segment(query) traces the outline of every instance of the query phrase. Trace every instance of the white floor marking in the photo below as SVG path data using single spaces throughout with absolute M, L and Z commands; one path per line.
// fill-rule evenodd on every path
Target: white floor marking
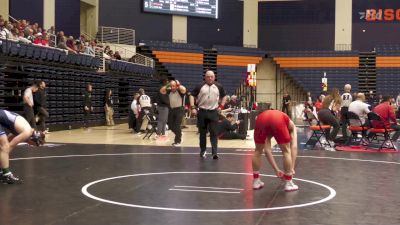
M 220 174 L 239 175 L 252 176 L 252 173 L 222 172 L 162 172 L 160 173 L 148 173 L 127 175 L 107 178 L 91 182 L 82 187 L 81 192 L 86 196 L 92 199 L 103 202 L 116 205 L 136 208 L 149 209 L 161 210 L 170 211 L 193 212 L 244 212 L 265 211 L 269 211 L 285 209 L 304 207 L 308 206 L 322 203 L 330 200 L 336 196 L 336 191 L 332 188 L 324 184 L 313 181 L 306 180 L 297 178 L 292 178 L 295 180 L 313 184 L 323 187 L 329 191 L 329 195 L 325 198 L 307 203 L 286 206 L 265 208 L 254 208 L 232 209 L 198 209 L 176 208 L 150 206 L 126 203 L 113 201 L 95 196 L 91 194 L 88 190 L 90 187 L 99 183 L 111 180 L 126 178 L 130 177 L 147 176 L 155 175 L 186 174 Z M 260 174 L 260 176 L 267 177 L 277 177 L 274 175 L 270 175 Z
M 210 187 L 194 186 L 175 186 L 177 185 L 173 186 L 176 188 L 187 188 L 202 189 L 207 189 L 222 190 L 237 190 L 241 191 L 245 189 L 235 188 L 226 188 L 214 187 Z
M 137 155 L 195 155 L 199 156 L 199 153 L 184 153 L 180 152 L 174 153 L 161 152 L 159 153 L 110 153 L 98 154 L 66 155 L 60 155 L 36 157 L 17 158 L 11 159 L 9 160 L 16 161 L 21 160 L 44 159 L 64 158 L 83 157 L 87 157 L 110 156 L 114 156 Z M 373 160 L 355 159 L 347 158 L 325 157 L 326 156 L 303 156 L 299 155 L 298 158 L 305 158 L 326 159 L 339 160 L 352 161 L 367 162 L 376 163 L 395 164 L 400 165 L 400 162 L 385 161 Z M 247 156 L 251 156 L 254 154 L 242 153 L 217 153 L 220 155 L 234 155 Z M 276 157 L 282 157 L 282 155 L 273 155 Z
M 217 193 L 234 194 L 238 194 L 242 193 L 240 191 L 238 192 L 219 191 L 216 191 L 204 190 L 188 189 L 186 189 L 172 188 L 168 190 L 172 191 L 176 191 L 191 192 L 195 192 L 212 193 Z

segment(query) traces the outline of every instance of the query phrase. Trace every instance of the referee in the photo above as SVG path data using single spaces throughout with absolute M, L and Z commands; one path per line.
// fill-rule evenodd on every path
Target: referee
M 200 85 L 196 86 L 192 92 L 192 96 L 190 100 L 190 104 L 192 109 L 192 114 L 197 115 L 196 107 L 194 103 L 194 98 L 196 98 L 196 103 L 199 110 L 197 120 L 198 118 L 197 124 L 199 129 L 200 137 L 200 150 L 201 148 L 200 156 L 205 159 L 206 155 L 206 142 L 207 128 L 210 133 L 210 139 L 212 147 L 212 151 L 213 159 L 218 159 L 218 140 L 217 136 L 218 130 L 218 116 L 219 112 L 224 104 L 226 100 L 225 96 L 225 92 L 223 88 L 220 84 L 215 81 L 215 75 L 213 71 L 210 70 L 205 73 L 205 82 L 201 83 Z

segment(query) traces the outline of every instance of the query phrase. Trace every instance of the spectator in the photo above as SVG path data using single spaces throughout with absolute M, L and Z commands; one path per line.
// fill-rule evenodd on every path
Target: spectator
M 95 55 L 95 51 L 92 44 L 88 44 L 90 43 L 89 42 L 85 42 L 85 49 L 84 53 L 90 55 L 94 56 Z M 92 43 L 94 41 L 90 42 Z
M 242 140 L 246 139 L 247 134 L 239 134 L 237 131 L 239 127 L 240 122 L 238 119 L 235 123 L 233 114 L 229 113 L 228 113 L 226 117 L 226 118 L 222 116 L 223 118 L 219 123 L 219 135 L 218 135 L 220 139 L 230 140 L 233 139 L 242 139 Z
M 107 89 L 106 92 L 105 99 L 105 103 L 104 107 L 105 111 L 105 114 L 107 126 L 114 126 L 113 114 L 114 114 L 113 106 L 112 91 L 111 89 Z
M 395 130 L 395 134 L 391 137 L 392 141 L 397 141 L 400 135 L 400 125 L 397 123 L 395 114 L 392 106 L 390 101 L 392 97 L 387 96 L 383 96 L 385 97 L 382 97 L 382 101 L 379 105 L 375 107 L 373 111 L 379 115 L 382 119 L 386 128 L 390 128 L 394 130 Z M 374 127 L 382 128 L 384 127 L 379 127 L 379 124 L 374 124 Z
M 92 111 L 93 113 L 92 98 L 92 85 L 89 83 L 86 88 L 86 89 L 82 96 L 83 97 L 83 101 L 84 119 L 84 128 L 88 128 L 89 126 L 89 118 Z
M 350 103 L 348 110 L 349 111 L 354 113 L 358 115 L 362 123 L 363 124 L 368 126 L 368 122 L 367 115 L 370 111 L 369 109 L 370 105 L 365 103 L 366 99 L 365 95 L 362 93 L 358 93 L 357 96 L 356 100 Z
M 181 127 L 182 119 L 184 116 L 184 99 L 186 92 L 186 88 L 182 85 L 176 80 L 170 82 L 170 90 L 167 89 L 167 86 L 165 86 L 160 89 L 160 93 L 168 95 L 169 99 L 169 109 L 170 107 L 168 118 L 168 124 L 171 130 L 175 135 L 174 143 L 172 145 L 176 147 L 181 145 L 182 139 L 182 132 Z
M 137 130 L 140 131 L 144 131 L 145 127 L 143 127 L 142 126 L 143 118 L 145 116 L 146 110 L 150 113 L 152 112 L 151 98 L 147 95 L 146 96 L 145 92 L 143 88 L 140 88 L 139 91 L 138 90 L 140 96 L 138 98 L 138 105 L 139 109 L 138 110 L 139 114 L 137 124 Z M 141 127 L 144 128 L 142 130 Z
M 163 79 L 163 85 L 160 89 L 160 90 L 157 94 L 157 100 L 156 98 L 158 115 L 157 120 L 157 129 L 155 139 L 157 139 L 161 137 L 164 138 L 165 136 L 166 124 L 167 126 L 169 110 L 170 102 L 169 98 L 166 92 L 161 90 L 165 87 L 171 86 L 170 85 L 167 79 Z
M 121 56 L 118 51 L 116 51 L 113 56 L 114 58 L 118 60 L 122 60 Z
M 47 110 L 47 95 L 45 90 L 46 86 L 46 84 L 44 81 L 40 81 L 37 83 L 38 87 L 38 91 L 34 93 L 34 109 L 35 115 L 39 118 L 38 123 L 38 130 L 44 132 L 46 128 L 45 122 L 46 120 L 49 116 L 49 114 Z
M 346 84 L 344 87 L 344 92 L 341 97 L 342 100 L 340 112 L 341 114 L 340 119 L 342 132 L 343 138 L 346 141 L 348 137 L 347 130 L 346 115 L 348 111 L 348 108 L 353 99 L 352 100 L 351 90 L 351 86 L 350 84 Z
M 55 27 L 53 26 L 51 26 L 50 29 L 47 30 L 48 35 L 49 34 L 51 34 L 55 35 L 56 34 L 55 29 Z
M 139 132 L 139 130 L 137 130 L 137 119 L 139 114 L 138 113 L 137 101 L 139 97 L 139 93 L 135 93 L 133 99 L 132 103 L 131 104 L 129 116 L 129 128 L 132 129 L 132 133 Z
M 322 102 L 322 107 L 320 111 L 319 109 L 318 116 L 319 120 L 324 124 L 327 125 L 331 125 L 333 128 L 331 132 L 330 129 L 325 130 L 327 138 L 330 142 L 335 140 L 337 135 L 340 128 L 339 120 L 338 119 L 335 115 L 339 112 L 341 105 L 342 100 L 339 94 L 339 93 L 338 89 L 334 88 L 332 90 L 330 95 L 326 96 Z
M 42 44 L 43 39 L 41 38 L 43 38 L 42 33 L 37 33 L 36 36 L 35 41 L 34 39 L 33 44 L 39 45 L 43 45 Z
M 291 117 L 291 98 L 290 96 L 286 91 L 283 96 L 282 103 L 282 112 L 286 113 L 289 117 L 290 119 Z
M 25 117 L 28 122 L 32 128 L 36 129 L 36 123 L 34 113 L 34 108 L 33 110 L 34 105 L 33 94 L 34 93 L 38 90 L 38 87 L 36 83 L 33 83 L 31 86 L 26 89 L 25 89 L 23 97 L 24 109 L 24 111 Z

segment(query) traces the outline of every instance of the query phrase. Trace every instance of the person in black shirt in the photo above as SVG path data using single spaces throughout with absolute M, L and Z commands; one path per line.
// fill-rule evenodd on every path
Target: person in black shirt
M 84 127 L 88 128 L 89 126 L 89 118 L 92 111 L 93 113 L 92 98 L 92 85 L 90 84 L 88 84 L 86 88 L 86 90 L 83 94 L 83 101 L 84 119 Z
M 114 124 L 113 116 L 114 112 L 113 107 L 112 90 L 111 89 L 107 89 L 106 91 L 105 100 L 105 106 L 104 104 L 105 114 L 107 126 L 113 126 Z
M 240 122 L 238 119 L 235 123 L 233 114 L 229 113 L 226 116 L 226 118 L 223 118 L 219 123 L 219 135 L 218 135 L 220 139 L 230 140 L 233 139 L 242 139 L 242 140 L 246 139 L 246 134 L 239 134 L 239 133 L 235 131 L 238 130 Z
M 45 128 L 45 123 L 46 119 L 50 116 L 47 110 L 47 95 L 45 89 L 47 84 L 43 81 L 39 81 L 38 84 L 38 91 L 34 93 L 34 107 L 35 115 L 39 118 L 37 128 L 37 130 L 41 131 L 45 131 L 46 127 Z

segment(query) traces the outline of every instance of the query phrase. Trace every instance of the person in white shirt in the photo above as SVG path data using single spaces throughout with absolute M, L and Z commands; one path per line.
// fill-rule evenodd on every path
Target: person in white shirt
M 352 96 L 350 92 L 351 90 L 351 86 L 350 84 L 346 84 L 344 87 L 344 92 L 341 96 L 342 101 L 341 106 L 341 125 L 342 133 L 344 141 L 346 141 L 348 137 L 347 131 L 346 116 L 348 109 L 349 106 L 352 101 Z
M 136 127 L 139 132 L 140 130 L 140 128 L 142 124 L 144 115 L 145 115 L 145 110 L 149 110 L 151 113 L 151 98 L 147 95 L 145 93 L 144 89 L 140 88 L 138 92 L 139 92 L 139 95 L 137 103 L 139 115 L 138 114 L 137 120 Z
M 358 93 L 357 96 L 356 100 L 351 103 L 350 104 L 348 110 L 348 111 L 353 112 L 358 115 L 361 121 L 364 125 L 368 125 L 367 115 L 370 111 L 369 106 L 370 108 L 370 105 L 365 103 L 366 98 L 364 94 L 362 93 Z
M 138 132 L 136 123 L 137 125 L 138 111 L 138 107 L 137 102 L 139 95 L 139 93 L 135 93 L 133 100 L 131 104 L 129 115 L 129 128 L 132 129 L 132 133 Z

